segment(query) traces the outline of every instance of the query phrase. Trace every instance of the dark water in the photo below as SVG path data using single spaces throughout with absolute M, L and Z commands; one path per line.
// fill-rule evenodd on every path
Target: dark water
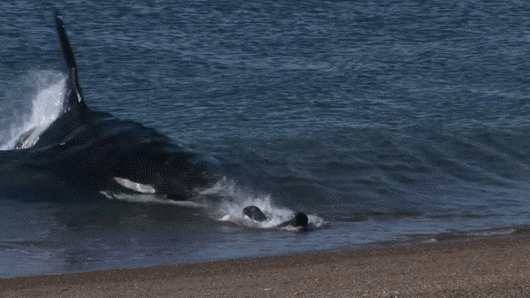
M 60 7 L 80 67 L 80 80 L 88 106 L 153 128 L 197 152 L 205 152 L 238 166 L 239 203 L 262 204 L 280 212 L 298 209 L 327 221 L 320 228 L 305 234 L 250 228 L 218 221 L 220 214 L 172 206 L 109 201 L 105 204 L 87 202 L 66 204 L 40 200 L 26 193 L 0 198 L 0 277 L 133 267 L 332 249 L 353 248 L 370 243 L 436 239 L 446 235 L 485 235 L 510 232 L 530 225 L 530 145 L 529 132 L 530 6 L 525 1 L 468 1 L 399 1 L 302 1 L 151 2 L 132 1 L 103 4 L 93 1 L 71 1 Z M 51 4 L 20 1 L 0 4 L 0 130 L 4 146 L 13 138 L 12 132 L 27 123 L 37 93 L 44 88 L 34 81 L 59 68 Z M 61 191 L 65 185 L 48 186 Z

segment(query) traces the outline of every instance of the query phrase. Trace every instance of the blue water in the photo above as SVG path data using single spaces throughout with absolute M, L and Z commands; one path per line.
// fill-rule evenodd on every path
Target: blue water
M 152 127 L 193 151 L 204 152 L 238 166 L 237 186 L 247 202 L 264 202 L 280 210 L 302 210 L 327 222 L 319 228 L 303 234 L 251 228 L 220 221 L 217 212 L 162 205 L 110 201 L 106 204 L 51 202 L 23 194 L 0 197 L 0 277 L 113 269 L 325 250 L 357 248 L 367 244 L 415 240 L 429 241 L 449 236 L 509 233 L 530 226 L 530 140 L 529 136 L 530 84 L 530 6 L 525 1 L 378 1 L 225 1 L 118 2 L 70 1 L 60 8 L 79 66 L 79 78 L 88 107 Z M 53 24 L 53 3 L 17 1 L 0 4 L 0 140 L 3 145 L 13 138 L 13 131 L 27 123 L 36 94 L 44 88 L 38 79 L 58 70 L 57 45 Z

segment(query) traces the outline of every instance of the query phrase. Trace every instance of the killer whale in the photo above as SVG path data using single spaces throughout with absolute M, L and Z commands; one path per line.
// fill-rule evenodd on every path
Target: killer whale
M 62 98 L 62 106 L 58 116 L 48 127 L 33 127 L 21 135 L 13 150 L 0 152 L 0 171 L 3 179 L 0 183 L 1 190 L 11 189 L 15 185 L 24 184 L 25 187 L 39 188 L 33 185 L 47 185 L 60 182 L 75 189 L 81 189 L 101 194 L 110 198 L 119 198 L 135 196 L 145 196 L 153 200 L 192 201 L 197 199 L 203 190 L 214 184 L 218 177 L 215 173 L 218 167 L 215 160 L 182 148 L 167 137 L 141 124 L 131 121 L 119 119 L 108 113 L 90 110 L 86 104 L 78 79 L 78 68 L 70 42 L 61 16 L 55 13 L 55 24 L 59 42 L 62 71 L 65 78 L 65 86 Z

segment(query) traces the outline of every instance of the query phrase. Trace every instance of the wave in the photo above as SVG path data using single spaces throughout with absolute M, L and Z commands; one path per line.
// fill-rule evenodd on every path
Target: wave
M 426 124 L 420 122 L 410 126 L 355 128 L 347 128 L 317 132 L 310 134 L 276 138 L 227 140 L 233 145 L 222 147 L 221 155 L 230 155 L 242 165 L 239 171 L 247 174 L 250 185 L 259 185 L 270 192 L 275 199 L 290 207 L 303 206 L 308 209 L 316 210 L 328 220 L 364 220 L 368 218 L 391 218 L 425 216 L 485 216 L 512 211 L 527 205 L 530 171 L 530 131 L 524 127 L 516 129 L 496 126 L 477 125 L 451 128 Z
M 501 212 L 509 212 L 526 205 L 530 170 L 530 130 L 523 127 L 519 128 L 480 124 L 458 123 L 436 125 L 420 121 L 391 125 L 354 126 L 345 124 L 341 127 L 276 138 L 252 136 L 239 139 L 213 140 L 214 144 L 210 146 L 214 153 L 236 165 L 232 171 L 238 182 L 224 187 L 226 202 L 214 205 L 219 209 L 208 212 L 214 219 L 251 227 L 259 224 L 245 221 L 241 209 L 253 204 L 270 213 L 271 221 L 258 225 L 262 228 L 269 228 L 291 215 L 295 209 L 310 210 L 329 220 L 356 221 L 368 218 L 387 218 L 425 216 L 430 217 L 487 216 Z M 13 148 L 22 134 L 32 128 L 44 129 L 59 115 L 61 94 L 64 90 L 64 79 L 56 72 L 34 72 L 25 84 L 31 86 L 30 111 L 3 128 L 4 141 L 0 149 L 5 150 Z M 146 203 L 184 205 L 146 196 L 121 199 Z M 314 219 L 314 226 L 321 226 L 319 217 Z M 262 192 L 269 195 L 255 195 Z

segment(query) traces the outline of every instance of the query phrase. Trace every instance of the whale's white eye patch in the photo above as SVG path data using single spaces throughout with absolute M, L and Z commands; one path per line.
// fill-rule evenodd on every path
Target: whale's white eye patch
M 114 177 L 113 179 L 119 184 L 124 187 L 141 193 L 147 193 L 152 194 L 156 193 L 156 189 L 150 185 L 147 185 L 135 182 L 132 181 L 127 179 L 118 177 Z

